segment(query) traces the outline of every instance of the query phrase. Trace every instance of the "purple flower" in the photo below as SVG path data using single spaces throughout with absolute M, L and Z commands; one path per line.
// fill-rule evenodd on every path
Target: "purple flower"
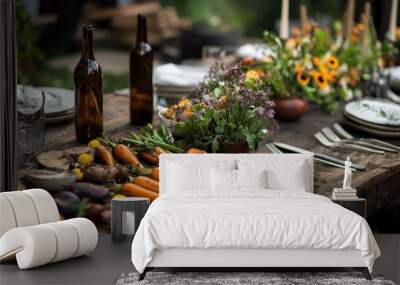
M 266 116 L 270 119 L 273 119 L 275 114 L 274 110 L 270 109 L 272 110 L 270 110 L 266 112 Z
M 257 108 L 257 113 L 259 116 L 263 116 L 265 111 L 264 107 L 261 106 Z

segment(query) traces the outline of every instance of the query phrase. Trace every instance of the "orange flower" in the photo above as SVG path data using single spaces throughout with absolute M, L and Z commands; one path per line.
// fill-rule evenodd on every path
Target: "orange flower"
M 326 74 L 325 77 L 326 77 L 328 81 L 332 82 L 336 82 L 337 80 L 337 72 L 336 70 L 332 70 Z
M 293 38 L 290 38 L 286 40 L 285 45 L 286 49 L 291 50 L 292 50 L 296 47 L 297 43 L 297 40 Z
M 191 117 L 193 115 L 193 111 L 190 109 L 188 108 L 183 111 L 183 112 L 186 117 Z
M 310 77 L 304 73 L 297 73 L 296 80 L 297 78 L 298 83 L 302 85 L 303 86 L 307 86 L 310 80 Z
M 318 67 L 321 63 L 321 59 L 317 57 L 313 57 L 313 60 L 314 66 Z
M 260 79 L 260 75 L 259 74 L 256 70 L 252 69 L 251 69 L 247 71 L 246 74 L 246 78 L 247 80 L 252 79 L 256 79 L 256 80 Z
M 256 69 L 256 71 L 258 74 L 260 78 L 264 78 L 266 75 L 264 71 L 260 69 Z
M 302 73 L 304 70 L 304 68 L 301 64 L 297 63 L 296 62 L 294 70 L 296 74 L 297 73 Z
M 339 67 L 339 63 L 338 59 L 334 56 L 330 56 L 325 60 L 325 64 L 331 69 L 337 69 Z
M 322 90 L 323 90 L 329 87 L 329 85 L 328 81 L 325 76 L 321 73 L 319 72 L 315 72 L 313 76 L 314 81 L 318 87 Z

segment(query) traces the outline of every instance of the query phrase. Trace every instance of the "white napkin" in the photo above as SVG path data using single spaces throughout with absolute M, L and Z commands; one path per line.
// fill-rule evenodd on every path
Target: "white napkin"
M 155 85 L 160 85 L 182 87 L 190 87 L 197 86 L 199 82 L 203 79 L 207 72 L 207 67 L 199 66 L 177 65 L 169 63 L 163 65 L 157 66 L 155 69 L 154 81 Z

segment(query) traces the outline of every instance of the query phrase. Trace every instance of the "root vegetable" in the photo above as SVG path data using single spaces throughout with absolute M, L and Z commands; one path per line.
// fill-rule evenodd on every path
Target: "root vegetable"
M 83 198 L 87 198 L 92 201 L 96 202 L 100 202 L 107 198 L 110 194 L 110 190 L 107 188 L 103 186 L 90 183 L 86 182 L 76 182 L 72 187 L 72 191 L 80 197 Z
M 132 165 L 135 166 L 143 167 L 140 162 L 136 155 L 125 145 L 121 144 L 117 144 L 114 148 L 114 153 L 117 158 L 117 159 L 126 164 Z
M 159 161 L 159 159 L 158 155 L 157 155 L 153 153 L 145 152 L 141 152 L 140 154 L 142 158 L 148 162 L 153 165 L 158 165 Z
M 186 152 L 189 154 L 205 154 L 208 152 L 195 148 L 191 148 Z
M 158 181 L 159 181 L 159 168 L 157 167 L 153 167 L 155 168 L 152 168 L 151 172 L 150 177 Z
M 142 197 L 149 198 L 151 202 L 152 201 L 158 198 L 158 194 L 152 191 L 146 189 L 138 185 L 131 183 L 126 183 L 122 185 L 121 190 L 122 193 L 127 196 L 140 197 Z
M 108 148 L 102 145 L 100 145 L 95 149 L 97 155 L 102 162 L 108 166 L 114 166 L 114 160 L 112 154 L 108 149 Z
M 96 203 L 91 203 L 88 208 L 86 208 L 84 212 L 84 216 L 92 221 L 96 224 L 100 224 L 102 221 L 102 211 L 103 213 L 106 209 L 106 207 L 104 205 Z
M 133 183 L 142 187 L 146 189 L 150 190 L 154 192 L 159 193 L 159 182 L 151 178 L 144 176 L 138 176 L 134 179 Z
M 109 180 L 113 180 L 116 175 L 117 169 L 118 168 L 99 165 L 94 165 L 85 169 L 85 175 L 84 175 L 87 181 L 98 184 L 101 184 Z
M 157 146 L 154 150 L 157 155 L 158 155 L 164 154 L 169 153 L 167 152 L 163 149 L 162 148 Z
M 80 207 L 81 202 L 78 196 L 74 193 L 67 191 L 59 191 L 54 194 L 54 199 L 56 203 L 58 209 L 60 213 L 63 217 L 68 219 L 76 217 L 77 214 Z

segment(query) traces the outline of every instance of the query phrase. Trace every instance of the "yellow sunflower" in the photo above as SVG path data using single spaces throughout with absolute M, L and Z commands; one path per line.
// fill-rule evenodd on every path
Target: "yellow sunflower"
M 334 56 L 330 56 L 326 59 L 325 64 L 331 69 L 335 69 L 335 70 L 339 67 L 339 63 L 338 59 Z
M 297 73 L 296 80 L 297 78 L 298 83 L 304 86 L 307 86 L 309 84 L 310 78 L 309 76 L 304 73 Z
M 315 72 L 314 74 L 313 72 L 313 77 L 314 81 L 319 88 L 321 89 L 325 89 L 329 87 L 329 84 L 327 79 L 323 74 L 319 72 Z

